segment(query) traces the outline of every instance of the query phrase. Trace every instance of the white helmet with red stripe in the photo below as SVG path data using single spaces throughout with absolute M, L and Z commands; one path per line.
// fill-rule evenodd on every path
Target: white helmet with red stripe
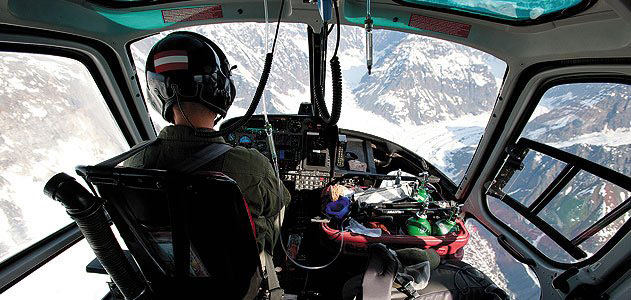
M 173 113 L 171 108 L 179 101 L 201 103 L 222 117 L 225 116 L 235 97 L 237 91 L 231 78 L 231 67 L 223 51 L 209 39 L 199 34 L 191 32 L 173 32 L 155 44 L 148 55 L 146 66 L 147 88 L 149 103 L 162 114 L 163 118 L 169 122 L 173 122 Z

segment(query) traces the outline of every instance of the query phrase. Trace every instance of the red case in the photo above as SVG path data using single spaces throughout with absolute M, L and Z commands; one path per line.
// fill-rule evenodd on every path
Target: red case
M 464 251 L 458 251 L 466 245 L 469 239 L 470 235 L 461 219 L 456 219 L 456 223 L 459 225 L 460 231 L 448 234 L 444 236 L 419 236 L 397 235 L 384 235 L 377 238 L 365 236 L 349 232 L 343 232 L 344 240 L 344 252 L 350 254 L 358 254 L 367 252 L 368 246 L 373 243 L 381 243 L 396 248 L 419 248 L 424 249 L 431 248 L 435 249 L 440 256 L 444 257 L 461 259 Z M 338 247 L 341 240 L 341 236 L 339 230 L 329 227 L 327 223 L 322 223 L 321 227 L 324 237 L 324 241 L 329 244 L 334 244 L 334 247 Z

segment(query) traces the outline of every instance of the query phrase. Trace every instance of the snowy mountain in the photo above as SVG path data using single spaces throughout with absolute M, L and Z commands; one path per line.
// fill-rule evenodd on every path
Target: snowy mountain
M 485 56 L 479 51 L 449 42 L 413 35 L 405 35 L 402 39 L 397 35 L 390 36 L 390 32 L 380 31 L 386 41 L 385 46 L 379 53 L 374 66 L 374 75 L 364 76 L 359 84 L 353 91 L 361 106 L 377 113 L 396 123 L 427 124 L 471 114 L 475 115 L 488 112 L 497 98 L 497 86 L 490 68 L 484 61 Z

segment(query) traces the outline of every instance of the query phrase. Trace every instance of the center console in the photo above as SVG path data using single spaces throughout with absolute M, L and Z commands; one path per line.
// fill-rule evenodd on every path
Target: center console
M 295 190 L 311 190 L 323 188 L 332 179 L 337 150 L 337 127 L 327 128 L 310 116 L 302 115 L 269 115 L 269 121 L 273 128 L 273 137 L 278 159 L 281 180 L 295 183 Z M 253 117 L 245 125 L 224 137 L 227 142 L 234 146 L 242 146 L 248 148 L 254 148 L 270 159 L 268 140 L 264 127 L 265 123 L 263 116 L 258 115 Z M 227 120 L 225 126 L 237 119 Z

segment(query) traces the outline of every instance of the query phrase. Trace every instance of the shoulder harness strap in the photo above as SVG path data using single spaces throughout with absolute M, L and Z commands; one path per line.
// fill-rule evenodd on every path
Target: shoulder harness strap
M 109 159 L 98 164 L 96 166 L 110 167 L 114 167 L 139 152 L 153 144 L 157 143 L 158 139 L 154 139 L 152 140 L 142 141 L 134 146 L 129 150 Z
M 191 173 L 195 171 L 199 168 L 207 164 L 216 159 L 230 150 L 232 146 L 227 144 L 221 143 L 212 143 L 204 148 L 193 155 L 188 159 L 183 161 L 176 165 L 173 169 L 186 174 Z

